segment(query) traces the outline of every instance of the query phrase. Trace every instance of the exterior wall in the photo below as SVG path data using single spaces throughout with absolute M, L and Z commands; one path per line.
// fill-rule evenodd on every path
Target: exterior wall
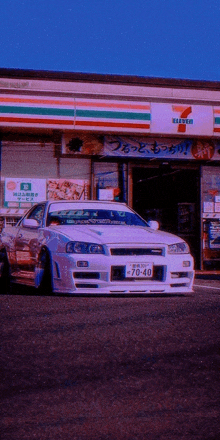
M 79 183 L 84 180 L 90 182 L 91 176 L 91 160 L 88 158 L 80 158 L 76 160 L 74 157 L 55 157 L 55 147 L 54 142 L 44 142 L 43 137 L 41 142 L 20 141 L 16 140 L 2 141 L 1 162 L 1 190 L 0 192 L 1 206 L 0 214 L 4 216 L 7 224 L 15 224 L 21 216 L 33 203 L 26 198 L 26 202 L 21 203 L 16 207 L 16 202 L 13 206 L 12 202 L 7 201 L 6 192 L 6 182 L 9 180 L 13 182 L 20 179 L 35 182 L 35 192 L 36 190 L 36 185 L 40 182 L 45 185 L 52 181 L 60 182 L 64 181 L 71 182 L 75 181 Z M 87 197 L 90 197 L 90 189 L 88 189 Z M 45 192 L 45 199 L 49 195 Z
M 76 159 L 74 158 L 61 158 L 60 161 L 60 167 L 59 165 L 60 173 L 60 178 L 63 179 L 77 179 L 90 180 L 91 178 L 91 159 L 81 158 Z
M 73 97 L 77 95 L 80 96 L 100 97 L 119 98 L 160 100 L 162 99 L 172 101 L 184 101 L 188 102 L 201 103 L 220 102 L 220 82 L 196 81 L 179 80 L 156 78 L 147 78 L 123 76 L 111 75 L 70 74 L 51 72 L 41 72 L 21 71 L 13 69 L 0 69 L 0 89 L 7 90 L 7 93 L 17 93 L 24 92 L 26 95 L 33 91 L 37 95 L 45 96 L 50 91 L 53 97 L 60 95 Z
M 57 177 L 57 169 L 56 158 L 54 158 L 54 147 L 53 143 L 39 143 L 8 141 L 2 141 L 2 176 L 7 177 L 16 177 L 45 178 L 46 176 L 51 177 Z

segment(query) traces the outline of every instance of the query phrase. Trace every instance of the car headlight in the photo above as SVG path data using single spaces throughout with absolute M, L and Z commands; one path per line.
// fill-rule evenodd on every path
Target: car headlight
M 173 254 L 182 254 L 182 253 L 186 254 L 190 253 L 190 250 L 188 244 L 185 242 L 178 242 L 180 243 L 171 244 L 173 245 L 168 245 L 168 253 Z
M 78 242 L 68 242 L 66 246 L 66 251 L 67 253 L 86 254 L 105 254 L 104 248 L 102 245 L 94 243 Z

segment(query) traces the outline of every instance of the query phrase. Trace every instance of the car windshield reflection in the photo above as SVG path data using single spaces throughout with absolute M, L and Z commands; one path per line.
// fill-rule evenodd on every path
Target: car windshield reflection
M 48 213 L 47 226 L 51 225 L 118 225 L 139 226 L 146 227 L 147 223 L 137 215 L 131 212 L 121 211 L 117 210 L 91 209 L 72 209 L 70 210 L 65 210 L 53 211 Z

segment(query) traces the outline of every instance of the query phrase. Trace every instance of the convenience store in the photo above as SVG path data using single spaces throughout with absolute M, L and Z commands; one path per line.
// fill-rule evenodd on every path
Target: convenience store
M 198 270 L 218 271 L 220 267 L 220 82 L 215 82 L 109 75 L 0 69 L 1 188 L 0 213 L 6 224 L 14 224 L 33 203 L 48 198 L 60 198 L 117 200 L 126 202 L 145 218 L 158 220 L 162 229 L 178 234 L 190 244 Z

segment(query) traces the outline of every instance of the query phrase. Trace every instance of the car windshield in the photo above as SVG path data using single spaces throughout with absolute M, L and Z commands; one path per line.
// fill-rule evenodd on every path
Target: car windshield
M 72 209 L 68 210 L 64 210 L 54 211 L 48 213 L 47 226 L 52 225 L 121 225 L 138 226 L 142 226 L 146 227 L 147 223 L 140 217 L 136 214 L 129 211 L 112 210 L 102 209 Z

